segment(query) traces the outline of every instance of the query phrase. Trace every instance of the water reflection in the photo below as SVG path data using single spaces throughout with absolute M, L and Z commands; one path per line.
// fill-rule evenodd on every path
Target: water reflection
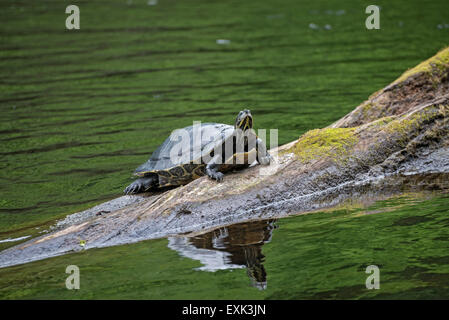
M 168 247 L 176 251 L 182 256 L 200 261 L 203 265 L 196 270 L 212 271 L 241 268 L 245 268 L 253 286 L 261 290 L 267 289 L 267 275 L 263 264 L 265 257 L 262 252 L 262 246 L 266 243 L 271 241 L 272 231 L 276 228 L 275 224 L 275 220 L 264 220 L 238 224 L 225 227 L 203 234 L 191 237 L 170 237 Z

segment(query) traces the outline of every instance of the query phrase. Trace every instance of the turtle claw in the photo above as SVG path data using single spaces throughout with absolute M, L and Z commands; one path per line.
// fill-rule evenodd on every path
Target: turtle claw
M 220 172 L 217 172 L 213 177 L 216 181 L 221 182 L 223 181 L 224 174 Z
M 155 177 L 143 177 L 145 178 L 140 178 L 136 180 L 123 190 L 126 195 L 133 194 L 146 191 L 151 188 L 155 186 Z
M 125 188 L 124 192 L 126 195 L 133 194 L 137 193 L 140 189 L 141 188 L 141 184 L 137 182 L 134 182 L 131 184 L 126 188 Z
M 260 160 L 260 164 L 264 165 L 268 165 L 269 164 L 273 161 L 273 158 L 268 152 L 265 157 L 261 157 Z

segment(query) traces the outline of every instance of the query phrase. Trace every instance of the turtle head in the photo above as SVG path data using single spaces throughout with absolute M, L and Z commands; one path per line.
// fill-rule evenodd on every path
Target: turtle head
M 252 128 L 253 124 L 253 119 L 250 110 L 245 109 L 245 110 L 240 111 L 236 119 L 235 124 L 235 129 L 240 129 L 243 131 L 245 131 Z

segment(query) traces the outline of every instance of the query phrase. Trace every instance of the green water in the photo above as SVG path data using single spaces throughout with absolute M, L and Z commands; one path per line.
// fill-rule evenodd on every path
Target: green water
M 449 44 L 449 28 L 438 29 L 438 25 L 449 24 L 447 1 L 376 1 L 381 7 L 381 30 L 367 31 L 364 26 L 368 1 L 224 1 L 196 0 L 182 1 L 160 0 L 156 6 L 149 6 L 146 0 L 77 1 L 81 14 L 81 29 L 76 31 L 65 30 L 65 8 L 71 1 L 18 1 L 4 0 L 0 2 L 0 121 L 0 240 L 30 235 L 34 236 L 65 215 L 118 196 L 130 181 L 132 171 L 148 157 L 173 129 L 189 125 L 194 121 L 232 123 L 239 109 L 250 108 L 253 114 L 256 128 L 279 129 L 279 144 L 289 142 L 307 130 L 328 125 L 348 113 L 372 93 L 390 83 L 403 72 Z M 332 266 L 324 254 L 326 247 L 319 246 L 331 226 L 333 216 L 324 213 L 312 218 L 308 216 L 280 221 L 279 238 L 287 230 L 302 230 L 304 221 L 321 231 L 287 241 L 290 247 L 273 249 L 277 238 L 264 246 L 264 253 L 272 250 L 266 266 L 269 279 L 267 291 L 261 292 L 249 286 L 245 270 L 209 272 L 191 271 L 199 264 L 186 258 L 179 263 L 179 254 L 167 248 L 167 239 L 129 246 L 94 251 L 40 262 L 20 267 L 21 273 L 0 269 L 2 297 L 144 297 L 151 298 L 174 297 L 277 297 L 281 298 L 308 297 L 326 292 L 321 285 Z M 84 288 L 78 293 L 66 292 L 61 277 L 67 259 L 83 266 Z M 397 250 L 412 255 L 406 227 L 402 233 L 385 233 L 383 245 L 388 249 L 393 240 Z M 349 288 L 360 283 L 354 279 L 339 283 L 336 278 L 327 284 L 330 296 L 345 293 L 359 297 Z M 439 205 L 440 220 L 449 209 L 443 197 L 418 204 L 424 213 Z M 335 239 L 336 252 L 357 253 L 349 236 Z M 380 230 L 390 213 L 366 217 L 368 230 Z M 417 289 L 401 270 L 406 270 L 395 265 L 401 288 L 413 295 Z M 425 237 L 422 250 L 416 251 L 416 259 L 423 259 L 436 244 Z M 299 262 L 288 258 L 292 251 L 315 245 L 307 256 L 298 255 Z M 423 296 L 438 295 L 443 286 L 434 283 L 422 292 Z M 352 220 L 342 215 L 340 228 L 351 228 Z M 413 209 L 396 209 L 392 211 L 397 218 Z M 436 268 L 448 261 L 440 251 Z M 302 281 L 292 285 L 288 279 L 295 273 Z M 354 229 L 352 236 L 358 239 L 367 235 Z M 106 270 L 110 271 L 122 281 L 111 280 Z M 228 45 L 217 44 L 216 39 L 229 39 Z M 270 272 L 270 264 L 277 264 L 278 272 Z M 16 243 L 0 243 L 0 250 Z M 348 257 L 342 255 L 342 263 L 350 264 Z M 355 262 L 359 268 L 368 260 Z M 315 30 L 308 26 L 312 23 L 320 27 Z M 321 267 L 313 272 L 314 262 Z M 129 259 L 116 259 L 126 254 Z M 350 269 L 335 272 L 343 274 Z
M 205 266 L 198 259 L 211 255 L 206 253 L 196 254 L 197 259 L 185 257 L 178 251 L 168 248 L 169 241 L 165 239 L 146 241 L 131 245 L 91 250 L 0 270 L 0 298 L 16 299 L 20 298 L 77 299 L 301 299 L 417 298 L 422 299 L 449 298 L 449 219 L 448 196 L 427 196 L 423 198 L 409 195 L 379 202 L 364 209 L 342 209 L 287 218 L 273 222 L 278 227 L 271 231 L 271 240 L 263 244 L 257 243 L 262 255 L 259 260 L 266 273 L 266 290 L 259 290 L 253 286 L 245 268 L 230 268 L 213 272 L 197 269 Z M 260 223 L 246 234 L 236 238 L 231 231 L 217 251 L 235 253 L 234 265 L 243 256 L 237 252 L 243 247 L 255 246 L 256 239 L 262 240 L 263 230 Z M 80 270 L 80 290 L 69 290 L 65 289 L 66 269 L 67 265 L 77 265 Z M 365 284 L 368 275 L 365 271 L 368 265 L 378 265 L 380 272 L 380 290 L 367 290 Z M 216 231 L 214 235 L 202 237 L 193 243 L 198 247 L 211 247 L 211 238 L 219 238 L 220 232 Z

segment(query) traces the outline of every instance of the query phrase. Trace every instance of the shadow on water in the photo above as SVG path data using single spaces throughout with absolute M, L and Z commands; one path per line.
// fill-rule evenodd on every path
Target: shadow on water
M 214 272 L 220 270 L 246 268 L 247 274 L 251 281 L 251 285 L 261 290 L 267 289 L 267 274 L 264 266 L 265 256 L 262 252 L 262 248 L 264 244 L 271 241 L 273 230 L 277 228 L 275 224 L 275 220 L 265 220 L 261 221 L 254 221 L 250 223 L 241 223 L 217 229 L 207 233 L 190 237 L 169 237 L 168 247 L 173 250 L 179 253 L 181 256 L 200 261 L 203 265 L 196 270 Z

